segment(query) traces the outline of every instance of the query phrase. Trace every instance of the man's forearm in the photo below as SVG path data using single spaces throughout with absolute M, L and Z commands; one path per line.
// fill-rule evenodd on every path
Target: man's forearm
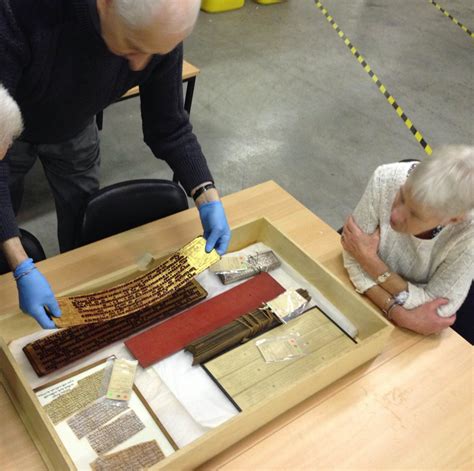
M 1 247 L 7 261 L 12 271 L 22 262 L 28 258 L 28 256 L 25 251 L 21 243 L 20 238 L 15 237 L 5 241 L 1 243 Z

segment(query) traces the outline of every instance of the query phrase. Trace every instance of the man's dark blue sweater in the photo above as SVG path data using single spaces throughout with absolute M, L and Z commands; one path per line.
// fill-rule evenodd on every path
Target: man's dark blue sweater
M 144 70 L 138 72 L 130 71 L 127 60 L 111 53 L 102 39 L 95 0 L 0 0 L 0 82 L 18 103 L 23 117 L 25 128 L 20 140 L 40 144 L 57 143 L 71 138 L 84 129 L 97 113 L 118 99 L 130 88 L 136 85 L 140 86 L 141 108 L 144 138 L 156 157 L 164 159 L 177 175 L 187 192 L 204 181 L 213 180 L 183 107 L 182 88 L 182 44 L 167 55 L 155 56 Z M 11 207 L 8 189 L 8 166 L 5 160 L 0 160 L 0 242 L 19 235 Z

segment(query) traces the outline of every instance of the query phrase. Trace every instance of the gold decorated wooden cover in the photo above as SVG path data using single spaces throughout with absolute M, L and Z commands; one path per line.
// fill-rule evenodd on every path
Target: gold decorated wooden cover
M 213 249 L 209 254 L 205 250 L 206 240 L 202 237 L 198 237 L 192 241 L 166 259 L 154 269 L 130 281 L 91 294 L 57 298 L 62 312 L 61 317 L 53 319 L 57 327 L 69 327 L 82 324 L 102 322 L 131 314 L 150 306 L 157 304 L 172 293 L 190 282 L 193 278 L 219 260 L 219 254 Z

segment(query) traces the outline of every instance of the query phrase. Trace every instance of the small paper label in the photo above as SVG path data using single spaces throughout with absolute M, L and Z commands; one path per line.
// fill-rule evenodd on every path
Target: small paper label
M 77 386 L 77 381 L 72 378 L 55 386 L 44 390 L 37 393 L 37 397 L 44 401 L 42 404 L 45 405 L 55 399 L 64 394 L 69 392 Z
M 138 361 L 130 361 L 123 359 L 115 359 L 108 388 L 106 395 L 107 398 L 114 400 L 127 401 L 130 399 L 133 387 L 136 369 L 137 367 Z

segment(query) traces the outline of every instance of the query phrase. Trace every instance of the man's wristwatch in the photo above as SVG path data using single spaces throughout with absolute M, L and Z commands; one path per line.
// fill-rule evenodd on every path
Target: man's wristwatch
M 193 200 L 195 201 L 202 195 L 206 192 L 211 189 L 215 189 L 215 187 L 214 183 L 210 182 L 206 182 L 206 183 L 199 186 L 194 192 L 192 196 Z

